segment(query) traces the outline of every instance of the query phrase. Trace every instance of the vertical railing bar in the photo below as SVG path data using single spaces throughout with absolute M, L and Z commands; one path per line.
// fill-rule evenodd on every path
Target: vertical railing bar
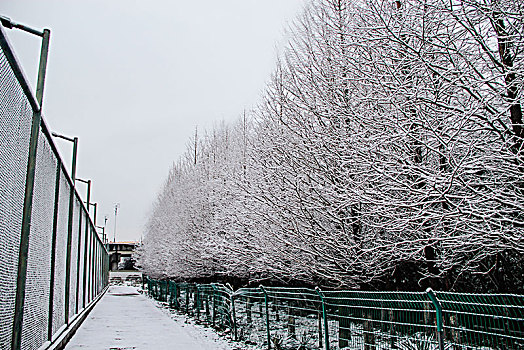
M 267 293 L 265 289 L 261 284 L 259 287 L 262 291 L 264 293 L 264 297 L 266 313 L 266 325 L 267 335 L 268 349 L 271 349 L 271 345 L 270 328 L 269 312 L 268 303 L 268 297 Z
M 212 286 L 212 291 L 213 289 L 212 298 L 212 308 L 213 312 L 212 319 L 212 324 L 214 328 L 216 325 L 216 309 L 217 311 L 216 304 L 216 288 L 213 284 Z
M 234 300 L 234 295 L 232 292 L 230 299 L 231 297 L 232 315 L 232 319 L 234 335 L 234 340 L 237 341 L 238 341 L 237 327 L 236 318 L 236 314 Z
M 434 292 L 431 288 L 427 288 L 426 292 L 434 307 L 436 311 L 436 318 L 437 334 L 439 350 L 444 350 L 444 345 L 443 326 L 442 311 L 442 307 Z
M 324 323 L 324 336 L 325 350 L 329 350 L 329 339 L 327 313 L 325 305 L 325 301 L 324 299 L 325 297 L 323 293 L 319 287 L 316 287 L 315 290 L 316 292 L 320 298 L 321 302 L 323 319 Z

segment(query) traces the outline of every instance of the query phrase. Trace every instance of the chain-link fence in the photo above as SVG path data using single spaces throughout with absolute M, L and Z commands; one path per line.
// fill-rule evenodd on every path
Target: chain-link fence
M 0 349 L 37 349 L 56 340 L 62 332 L 104 289 L 107 283 L 108 257 L 107 252 L 95 229 L 84 204 L 74 187 L 74 182 L 66 170 L 45 122 L 41 120 L 37 133 L 31 136 L 32 124 L 36 116 L 40 117 L 40 108 L 27 83 L 4 32 L 0 29 L 0 252 Z M 28 166 L 31 157 L 30 144 L 34 139 L 37 143 L 34 167 Z M 23 225 L 28 225 L 28 236 L 23 249 Z M 34 181 L 27 180 L 29 171 L 34 175 Z M 22 320 L 21 327 L 16 323 L 15 319 Z M 28 192 L 30 181 L 32 190 Z M 26 207 L 29 201 L 29 212 Z
M 524 349 L 524 296 L 503 294 L 469 294 L 434 292 L 430 290 L 423 292 L 324 291 L 320 289 L 272 287 L 242 288 L 235 291 L 229 285 L 215 284 L 193 284 L 147 279 L 148 294 L 160 301 L 166 302 L 169 306 L 193 316 L 200 322 L 226 331 L 235 340 L 272 349 L 366 349 L 442 350 L 477 349 Z

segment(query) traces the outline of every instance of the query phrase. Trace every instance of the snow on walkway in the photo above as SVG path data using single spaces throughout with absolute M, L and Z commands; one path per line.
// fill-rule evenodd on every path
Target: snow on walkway
M 213 349 L 226 350 L 238 349 L 238 347 L 230 344 L 211 331 L 198 326 L 173 320 L 166 311 L 157 307 L 154 301 L 139 293 L 135 288 L 126 286 L 111 286 L 107 292 L 94 308 L 65 348 L 67 350 L 85 349 L 94 350 L 152 350 L 174 349 L 181 350 L 209 350 Z

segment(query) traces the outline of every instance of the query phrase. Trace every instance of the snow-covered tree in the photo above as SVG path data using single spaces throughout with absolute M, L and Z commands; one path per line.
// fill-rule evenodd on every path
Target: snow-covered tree
M 173 167 L 150 217 L 139 262 L 148 274 L 184 279 L 235 278 L 244 281 L 271 280 L 336 286 L 415 289 L 429 285 L 442 289 L 462 289 L 488 282 L 484 289 L 504 291 L 521 288 L 523 255 L 523 137 L 522 112 L 524 11 L 521 2 L 509 0 L 478 0 L 456 1 L 430 0 L 313 0 L 290 28 L 289 39 L 261 102 L 250 114 L 231 124 L 222 123 L 189 143 L 187 152 Z

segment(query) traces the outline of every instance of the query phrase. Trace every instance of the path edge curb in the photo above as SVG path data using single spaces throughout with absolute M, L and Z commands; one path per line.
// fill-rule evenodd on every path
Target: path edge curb
M 104 289 L 88 306 L 75 317 L 67 328 L 63 329 L 60 333 L 51 343 L 49 342 L 44 343 L 38 350 L 63 350 L 69 341 L 83 323 L 94 307 L 101 299 L 105 295 L 109 288 L 109 285 L 104 288 Z

